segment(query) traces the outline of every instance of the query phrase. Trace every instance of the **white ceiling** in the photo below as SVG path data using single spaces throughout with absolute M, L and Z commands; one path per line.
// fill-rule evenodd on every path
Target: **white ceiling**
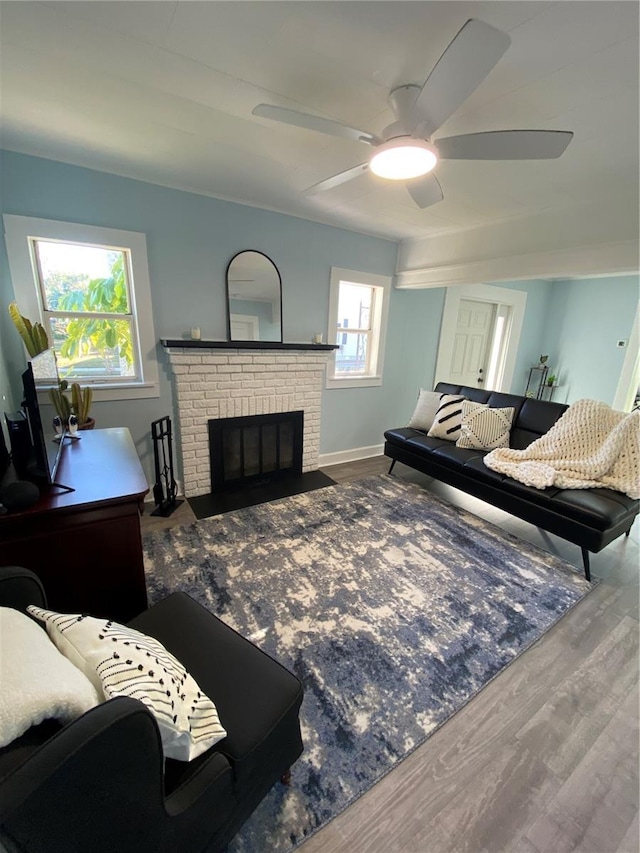
M 452 2 L 173 2 L 129 2 L 0 2 L 2 147 L 273 210 L 397 240 L 492 223 L 607 200 L 637 213 L 639 139 L 638 2 Z M 253 106 L 266 102 L 318 114 L 377 133 L 394 118 L 385 102 L 390 89 L 402 83 L 422 83 L 455 33 L 472 16 L 510 33 L 512 46 L 487 78 L 437 134 L 443 136 L 494 129 L 531 128 L 571 130 L 576 136 L 560 160 L 524 162 L 443 161 L 436 169 L 446 200 L 426 210 L 418 210 L 403 187 L 366 175 L 325 193 L 307 197 L 301 191 L 320 180 L 366 160 L 368 149 L 362 144 L 252 117 Z

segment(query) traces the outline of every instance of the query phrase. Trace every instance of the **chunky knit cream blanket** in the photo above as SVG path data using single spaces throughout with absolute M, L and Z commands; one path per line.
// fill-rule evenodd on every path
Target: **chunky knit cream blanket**
M 625 413 L 613 410 L 605 403 L 584 398 L 571 405 L 550 430 L 523 450 L 504 448 L 495 449 L 484 458 L 485 464 L 490 468 L 535 488 L 542 489 L 550 487 L 581 489 L 603 487 L 623 492 L 632 498 L 640 498 L 640 411 Z

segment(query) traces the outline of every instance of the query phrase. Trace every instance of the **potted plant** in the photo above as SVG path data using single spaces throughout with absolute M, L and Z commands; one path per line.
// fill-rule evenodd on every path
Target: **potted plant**
M 552 387 L 556 384 L 557 380 L 557 376 L 555 374 L 551 374 L 548 378 L 547 381 L 547 386 Z
M 49 389 L 49 396 L 58 416 L 66 426 L 72 413 L 78 418 L 78 429 L 93 429 L 95 425 L 95 419 L 91 418 L 89 413 L 93 397 L 93 390 L 89 387 L 82 389 L 78 383 L 72 383 L 70 387 L 71 393 L 71 399 L 64 393 L 69 387 L 68 381 L 64 379 L 59 381 L 59 387 Z M 42 325 L 38 322 L 33 323 L 21 314 L 15 301 L 9 304 L 9 313 L 14 324 L 24 343 L 29 355 L 33 357 L 48 349 L 50 345 L 46 331 Z
M 78 383 L 72 383 L 70 387 L 71 391 L 71 399 L 64 393 L 69 386 L 66 380 L 61 380 L 58 389 L 52 387 L 49 391 L 49 396 L 58 416 L 64 424 L 68 424 L 70 416 L 74 413 L 78 420 L 78 429 L 83 430 L 93 429 L 95 425 L 95 420 L 89 416 L 90 409 L 93 397 L 93 390 L 89 387 L 81 389 Z

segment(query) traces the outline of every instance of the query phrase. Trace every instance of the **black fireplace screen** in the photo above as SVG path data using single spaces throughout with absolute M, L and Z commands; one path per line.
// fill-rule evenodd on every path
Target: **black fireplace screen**
M 303 411 L 290 412 L 208 420 L 212 492 L 234 486 L 266 483 L 281 477 L 302 474 Z

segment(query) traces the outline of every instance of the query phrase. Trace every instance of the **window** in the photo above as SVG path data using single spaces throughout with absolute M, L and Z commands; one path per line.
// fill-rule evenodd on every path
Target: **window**
M 7 248 L 16 301 L 25 316 L 42 322 L 55 349 L 61 376 L 94 387 L 98 400 L 159 396 L 157 366 L 152 356 L 156 344 L 152 318 L 145 238 L 143 234 L 18 216 L 4 215 Z
M 391 284 L 390 277 L 333 268 L 331 272 L 329 342 L 338 344 L 339 348 L 334 354 L 332 362 L 328 367 L 327 388 L 373 386 L 382 384 L 382 371 L 389 292 Z

